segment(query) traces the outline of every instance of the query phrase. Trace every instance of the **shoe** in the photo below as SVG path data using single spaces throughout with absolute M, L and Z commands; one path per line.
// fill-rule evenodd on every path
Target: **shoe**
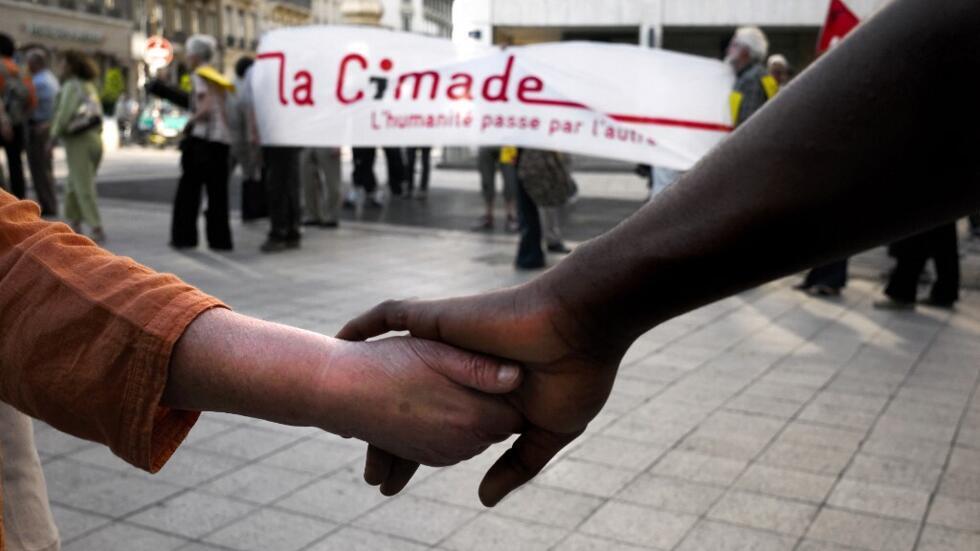
M 806 282 L 802 282 L 798 284 L 793 286 L 792 289 L 795 290 L 806 293 L 809 293 L 810 289 L 811 289 L 812 285 L 808 285 Z
M 812 293 L 817 296 L 824 297 L 837 297 L 841 296 L 841 288 L 834 287 L 822 284 L 818 284 L 812 288 Z
M 494 228 L 494 222 L 492 217 L 487 216 L 483 216 L 478 224 L 472 227 L 472 231 L 492 231 Z
M 174 242 L 170 242 L 169 245 L 172 248 L 176 250 L 189 250 L 197 248 L 197 244 L 179 244 Z
M 83 234 L 83 230 L 81 221 L 68 221 L 68 224 L 74 233 L 81 235 Z
M 414 191 L 414 199 L 421 201 L 422 201 L 426 200 L 428 195 L 427 190 L 421 189 Z
M 356 208 L 356 204 L 353 200 L 349 199 L 345 199 L 342 204 L 342 207 L 347 210 L 355 210 Z
M 209 249 L 213 251 L 220 252 L 229 252 L 233 251 L 233 245 L 209 245 Z
M 316 226 L 322 229 L 335 229 L 339 227 L 339 221 L 328 221 L 326 222 L 319 222 Z
M 926 306 L 938 308 L 949 310 L 955 310 L 955 301 L 938 301 L 930 297 L 919 301 L 919 304 Z
M 321 226 L 322 222 L 313 219 L 309 219 L 302 222 L 302 226 L 309 227 Z
M 380 209 L 384 207 L 383 203 L 374 198 L 370 198 L 365 201 L 365 207 L 375 209 Z
M 301 246 L 301 240 L 297 238 L 298 239 L 290 239 L 285 242 L 286 248 L 289 249 L 299 249 Z
M 520 226 L 516 218 L 509 215 L 507 219 L 505 228 L 507 232 L 512 233 L 516 233 L 520 230 Z
M 97 244 L 101 245 L 106 242 L 106 236 L 102 228 L 98 227 L 92 229 L 91 239 Z
M 272 253 L 285 251 L 288 248 L 287 241 L 279 239 L 274 239 L 270 238 L 260 247 L 260 251 L 264 253 Z
M 899 301 L 889 297 L 883 299 L 873 303 L 873 307 L 880 310 L 903 311 L 910 311 L 915 309 L 916 305 L 914 302 Z
M 547 251 L 551 253 L 560 254 L 568 254 L 572 252 L 572 249 L 568 248 L 564 243 L 558 242 L 560 243 L 547 244 Z
M 543 269 L 547 267 L 547 263 L 543 260 L 539 263 L 529 263 L 525 264 L 519 263 L 515 263 L 515 268 L 519 270 L 536 270 Z

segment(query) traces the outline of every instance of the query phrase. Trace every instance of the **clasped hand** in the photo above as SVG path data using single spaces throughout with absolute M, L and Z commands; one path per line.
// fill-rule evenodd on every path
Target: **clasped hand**
M 486 506 L 494 506 L 509 493 L 536 476 L 559 451 L 580 435 L 604 404 L 611 390 L 617 367 L 626 349 L 624 345 L 603 343 L 557 301 L 539 284 L 531 283 L 523 286 L 473 297 L 435 301 L 386 302 L 347 324 L 337 336 L 345 341 L 361 341 L 393 331 L 408 331 L 414 337 L 438 341 L 468 350 L 518 362 L 525 368 L 521 385 L 505 397 L 523 418 L 516 442 L 490 469 L 480 486 L 479 497 Z M 418 467 L 417 460 L 376 440 L 364 439 L 370 442 L 364 479 L 387 495 L 398 493 L 407 484 Z M 473 413 L 457 410 L 455 414 L 467 416 Z M 435 436 L 452 437 L 445 433 Z

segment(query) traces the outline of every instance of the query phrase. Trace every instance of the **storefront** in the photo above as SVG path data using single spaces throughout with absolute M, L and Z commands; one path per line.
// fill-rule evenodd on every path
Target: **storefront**
M 0 10 L 4 14 L 0 21 L 0 31 L 9 35 L 15 40 L 18 50 L 23 51 L 32 47 L 40 47 L 57 57 L 58 53 L 72 49 L 81 51 L 91 56 L 99 67 L 102 78 L 99 87 L 106 87 L 105 79 L 108 74 L 112 87 L 121 86 L 121 92 L 132 94 L 136 91 L 136 62 L 133 58 L 132 33 L 132 22 L 127 19 L 96 15 L 73 10 L 49 7 L 30 3 L 7 0 L 0 0 Z

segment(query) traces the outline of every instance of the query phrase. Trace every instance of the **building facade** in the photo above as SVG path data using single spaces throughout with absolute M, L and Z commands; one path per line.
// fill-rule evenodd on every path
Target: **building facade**
M 784 53 L 796 67 L 802 67 L 813 60 L 817 36 L 827 14 L 830 0 L 604 0 L 600 2 L 589 0 L 456 0 L 454 14 L 454 39 L 492 44 L 508 43 L 521 44 L 569 40 L 587 40 L 634 44 L 646 47 L 658 47 L 710 57 L 721 57 L 734 28 L 744 25 L 757 25 L 767 32 L 773 53 Z M 870 16 L 891 0 L 845 0 L 849 7 L 862 19 Z
M 111 103 L 118 93 L 134 92 L 136 88 L 135 77 L 139 65 L 132 43 L 132 6 L 128 0 L 0 0 L 0 31 L 12 37 L 20 51 L 36 47 L 46 50 L 55 61 L 59 53 L 72 49 L 81 51 L 91 56 L 98 66 L 103 79 L 108 78 L 113 80 L 107 103 Z

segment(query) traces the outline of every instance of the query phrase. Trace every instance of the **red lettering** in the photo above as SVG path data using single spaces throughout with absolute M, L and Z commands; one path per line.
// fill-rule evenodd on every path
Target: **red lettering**
M 541 98 L 533 98 L 528 96 L 528 93 L 541 93 L 544 89 L 544 84 L 542 80 L 535 76 L 528 76 L 521 80 L 518 85 L 517 97 L 520 102 L 532 105 L 537 105 L 561 107 L 565 107 L 579 109 L 587 109 L 586 105 L 580 103 L 560 100 Z
M 285 78 L 285 54 L 281 52 L 267 52 L 256 55 L 256 59 L 259 60 L 274 59 L 279 61 L 278 80 L 278 91 L 280 103 L 285 106 L 289 104 L 285 94 L 285 86 L 284 82 Z
M 509 87 L 515 56 L 509 55 L 504 72 L 504 73 L 487 78 L 482 89 L 484 99 L 489 102 L 508 102 L 507 91 Z M 494 83 L 499 83 L 499 92 L 495 94 L 491 94 L 490 88 Z
M 410 80 L 414 80 L 414 86 L 411 100 L 418 100 L 421 92 L 423 80 L 427 78 L 431 79 L 430 99 L 435 100 L 437 96 L 440 82 L 440 76 L 438 72 L 434 71 L 424 71 L 420 72 L 412 72 L 406 73 L 399 77 L 398 83 L 395 95 L 395 99 L 401 99 L 402 87 Z
M 340 61 L 339 74 L 337 83 L 336 96 L 339 102 L 346 105 L 352 104 L 362 100 L 364 97 L 364 91 L 359 91 L 352 97 L 346 97 L 344 94 L 344 89 L 347 77 L 348 65 L 352 62 L 358 63 L 362 69 L 368 69 L 368 60 L 359 54 L 349 54 Z
M 451 100 L 473 100 L 472 92 L 473 82 L 473 77 L 466 73 L 457 73 L 452 76 L 452 84 L 447 90 L 447 97 Z M 462 89 L 459 91 L 455 90 Z
M 312 87 L 313 83 L 313 78 L 310 72 L 303 70 L 298 72 L 294 76 L 294 80 L 297 84 L 293 91 L 293 100 L 297 105 L 314 106 Z

